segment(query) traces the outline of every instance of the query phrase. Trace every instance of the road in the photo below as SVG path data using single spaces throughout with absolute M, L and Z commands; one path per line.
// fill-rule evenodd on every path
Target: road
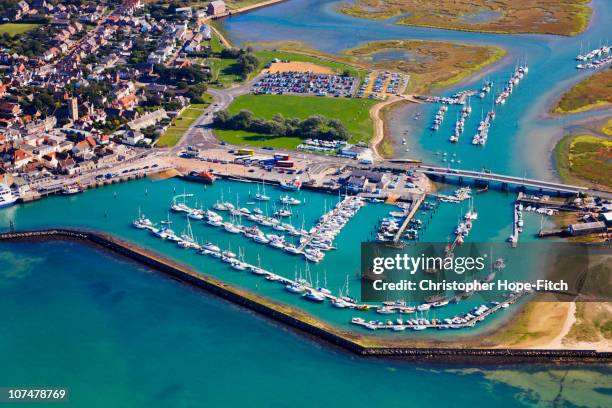
M 207 91 L 213 98 L 213 103 L 208 106 L 185 133 L 176 145 L 169 151 L 175 154 L 182 150 L 187 146 L 195 146 L 201 149 L 219 146 L 219 142 L 213 134 L 211 126 L 214 113 L 220 111 L 227 109 L 236 97 L 249 93 L 251 88 L 252 84 L 258 80 L 259 76 L 240 85 L 225 89 L 218 89 L 209 87 Z

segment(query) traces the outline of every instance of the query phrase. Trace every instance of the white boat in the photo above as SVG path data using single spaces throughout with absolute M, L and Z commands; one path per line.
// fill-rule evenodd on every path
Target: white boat
M 80 193 L 83 191 L 79 186 L 75 184 L 76 185 L 66 186 L 62 187 L 61 194 L 64 195 L 72 195 Z
M 281 209 L 275 212 L 274 211 L 274 216 L 281 217 L 291 217 L 293 214 L 291 210 L 287 209 Z
M 257 185 L 257 192 L 255 195 L 255 200 L 260 201 L 269 201 L 270 199 L 270 197 L 266 195 L 265 190 L 265 183 L 262 178 L 262 189 L 261 194 L 259 190 L 259 185 Z
M 0 184 L 0 208 L 9 206 L 15 204 L 19 197 L 11 191 L 7 184 Z
M 199 220 L 203 220 L 204 219 L 204 215 L 200 212 L 196 211 L 191 211 L 187 213 L 187 217 L 191 219 Z
M 283 196 L 279 199 L 281 203 L 288 205 L 297 205 L 301 204 L 301 201 L 295 198 L 286 195 L 284 196 Z
M 233 269 L 238 270 L 246 270 L 248 266 L 249 265 L 244 262 L 236 260 L 235 260 L 232 262 L 230 262 L 230 265 Z
M 137 219 L 132 222 L 132 224 L 135 228 L 142 229 L 151 229 L 154 225 L 154 223 L 143 215 L 142 213 L 141 215 L 140 208 L 139 209 L 139 214 Z
M 268 239 L 263 235 L 254 235 L 252 239 L 256 242 L 264 244 L 267 244 L 271 241 Z
M 203 249 L 215 252 L 220 252 L 220 248 L 216 245 L 210 242 L 209 242 L 202 244 L 202 249 Z
M 237 234 L 241 232 L 241 230 L 233 224 L 229 222 L 227 222 L 223 224 L 224 229 L 228 232 L 232 233 Z
M 390 314 L 394 313 L 394 310 L 384 306 L 383 307 L 377 308 L 376 311 L 377 313 L 382 314 Z
M 302 285 L 297 283 L 291 283 L 285 286 L 286 290 L 292 293 L 301 293 L 305 291 L 306 290 L 305 286 Z
M 208 224 L 212 226 L 218 227 L 223 226 L 223 222 L 221 220 L 217 219 L 214 219 L 212 218 L 208 220 L 207 223 Z
M 302 252 L 296 247 L 293 245 L 289 244 L 284 246 L 283 250 L 292 254 L 301 254 Z
M 417 311 L 426 311 L 430 309 L 431 308 L 431 304 L 426 303 L 424 304 L 419 305 L 416 307 Z
M 302 295 L 305 299 L 313 302 L 320 303 L 324 301 L 326 297 L 322 294 L 314 290 L 310 290 L 308 291 Z

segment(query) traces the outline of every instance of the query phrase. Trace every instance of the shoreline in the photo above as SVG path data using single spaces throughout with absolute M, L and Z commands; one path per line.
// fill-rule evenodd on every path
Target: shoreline
M 222 298 L 257 312 L 278 322 L 360 356 L 393 357 L 416 361 L 458 363 L 474 365 L 483 364 L 510 364 L 526 362 L 551 363 L 609 363 L 612 359 L 612 352 L 599 352 L 592 350 L 565 349 L 561 350 L 543 349 L 495 348 L 477 346 L 468 348 L 465 344 L 450 344 L 439 341 L 420 341 L 413 339 L 403 339 L 403 342 L 391 342 L 387 339 L 375 339 L 336 328 L 292 306 L 279 303 L 242 289 L 237 288 L 211 276 L 205 275 L 161 255 L 105 233 L 73 229 L 46 229 L 25 231 L 0 233 L 0 242 L 20 242 L 73 240 L 91 244 L 103 250 L 113 253 L 149 267 L 173 279 L 207 291 Z

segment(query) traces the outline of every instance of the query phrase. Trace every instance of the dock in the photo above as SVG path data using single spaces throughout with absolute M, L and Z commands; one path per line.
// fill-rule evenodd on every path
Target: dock
M 501 309 L 505 309 L 529 292 L 523 291 L 517 293 L 513 293 L 501 302 L 495 302 L 493 306 L 488 308 L 480 314 L 461 323 L 451 323 L 425 322 L 414 324 L 407 320 L 405 324 L 369 321 L 359 318 L 353 318 L 352 323 L 366 328 L 371 330 L 388 329 L 395 331 L 400 331 L 408 329 L 414 330 L 435 329 L 461 329 L 475 326 L 478 323 L 483 321 L 488 317 Z M 416 319 L 420 321 L 425 319 Z
M 425 199 L 426 194 L 421 194 L 413 201 L 410 210 L 405 214 L 406 216 L 402 224 L 399 229 L 396 233 L 393 239 L 394 244 L 399 242 L 409 223 L 416 213 L 422 204 Z
M 357 196 L 346 196 L 343 200 L 338 202 L 334 208 L 326 214 L 322 215 L 321 220 L 309 233 L 309 235 L 305 237 L 306 239 L 301 242 L 297 250 L 301 252 L 311 243 L 311 241 L 317 237 L 323 228 L 325 228 L 329 219 L 332 218 L 340 213 L 346 208 L 353 205 L 354 201 L 361 200 L 361 198 Z
M 518 209 L 519 204 L 515 204 L 513 208 L 513 226 L 512 237 L 511 246 L 512 248 L 516 248 L 518 244 L 520 228 L 518 224 L 521 218 L 520 213 L 522 212 Z

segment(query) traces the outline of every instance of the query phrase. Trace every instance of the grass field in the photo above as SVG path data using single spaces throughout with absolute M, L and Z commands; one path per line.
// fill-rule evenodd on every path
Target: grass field
M 612 141 L 608 139 L 600 137 L 588 135 L 569 135 L 560 140 L 555 149 L 555 159 L 559 175 L 562 181 L 570 183 L 587 183 L 591 185 L 600 186 L 612 189 Z
M 212 72 L 213 80 L 218 82 L 223 88 L 237 82 L 242 82 L 242 78 L 238 71 L 238 67 L 236 64 L 236 59 L 208 58 L 206 61 Z
M 170 147 L 174 146 L 193 123 L 202 113 L 203 109 L 209 104 L 192 104 L 177 117 L 172 120 L 171 125 L 163 135 L 158 140 L 156 147 Z
M 244 95 L 239 97 L 229 106 L 229 112 L 234 114 L 244 109 L 249 110 L 258 118 L 271 119 L 277 112 L 288 118 L 296 118 L 303 119 L 313 115 L 322 115 L 330 119 L 338 119 L 344 124 L 351 136 L 350 143 L 356 143 L 361 141 L 368 142 L 373 136 L 373 125 L 369 115 L 369 110 L 375 102 L 371 100 L 283 95 Z M 274 137 L 245 131 L 217 130 L 215 132 L 219 138 L 233 144 L 244 145 L 266 146 L 291 149 L 295 148 L 302 140 L 296 137 Z
M 602 107 L 610 106 L 612 103 L 612 69 L 608 69 L 594 74 L 576 85 L 564 94 L 558 102 L 553 112 L 563 114 L 580 112 Z
M 0 35 L 7 33 L 12 36 L 18 35 L 24 33 L 40 26 L 40 24 L 21 24 L 10 23 L 6 24 L 0 24 Z

